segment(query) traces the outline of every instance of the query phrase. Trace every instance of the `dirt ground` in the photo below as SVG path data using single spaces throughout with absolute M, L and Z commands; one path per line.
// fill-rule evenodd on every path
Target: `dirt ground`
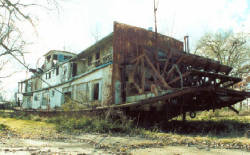
M 158 132 L 154 136 L 152 132 L 145 133 L 147 136 L 138 135 L 134 136 L 130 136 L 122 134 L 90 134 L 84 133 L 77 135 L 70 135 L 65 133 L 57 132 L 54 124 L 44 122 L 40 121 L 24 120 L 12 118 L 4 118 L 0 117 L 0 124 L 8 125 L 8 130 L 2 130 L 0 133 L 0 155 L 5 154 L 9 155 L 13 154 L 28 155 L 42 154 L 65 155 L 72 154 L 70 155 L 99 154 L 122 154 L 149 155 L 153 154 L 166 155 L 195 155 L 199 154 L 206 155 L 214 155 L 218 154 L 223 155 L 250 155 L 250 144 L 248 138 L 240 137 L 229 139 L 213 139 L 205 137 L 185 137 L 185 135 L 177 135 Z
M 73 155 L 90 154 L 128 154 L 149 155 L 153 154 L 166 155 L 188 155 L 193 154 L 214 155 L 218 154 L 223 155 L 250 155 L 250 152 L 246 151 L 229 149 L 221 149 L 209 148 L 205 146 L 186 145 L 184 146 L 176 145 L 178 146 L 166 146 L 162 145 L 156 140 L 151 140 L 144 138 L 139 137 L 119 136 L 115 136 L 95 134 L 83 134 L 85 135 L 73 136 L 66 136 L 59 139 L 54 140 L 24 139 L 19 139 L 11 137 L 1 138 L 0 143 L 0 154 L 5 154 L 9 155 L 14 154 L 30 155 L 37 154 L 69 154 Z

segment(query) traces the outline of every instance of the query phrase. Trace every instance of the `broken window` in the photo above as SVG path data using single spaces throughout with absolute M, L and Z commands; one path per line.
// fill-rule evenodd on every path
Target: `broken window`
M 49 72 L 48 75 L 48 79 L 52 78 L 51 77 L 51 72 Z
M 66 75 L 67 69 L 68 68 L 64 67 L 64 75 Z
M 38 98 L 36 94 L 34 97 L 35 102 L 36 101 L 38 101 Z
M 100 54 L 99 50 L 96 54 L 96 60 L 99 60 L 100 58 Z
M 72 77 L 76 76 L 77 74 L 77 64 L 76 63 L 72 63 Z
M 53 96 L 55 95 L 55 91 L 53 89 L 51 92 L 52 97 Z
M 92 56 L 88 56 L 88 66 L 90 66 L 92 62 Z
M 95 82 L 94 86 L 93 90 L 94 88 L 93 93 L 93 100 L 98 100 L 99 98 L 99 83 L 96 83 Z
M 59 73 L 59 67 L 57 67 L 56 70 L 56 75 L 60 74 Z
M 55 53 L 53 56 L 53 60 L 57 60 L 58 58 L 58 57 Z
M 47 62 L 49 62 L 51 57 L 50 55 L 45 58 L 47 58 Z

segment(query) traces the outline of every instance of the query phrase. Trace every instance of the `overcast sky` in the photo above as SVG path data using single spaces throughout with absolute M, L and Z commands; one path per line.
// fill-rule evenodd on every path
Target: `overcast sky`
M 59 9 L 52 11 L 41 9 L 31 9 L 30 12 L 36 20 L 36 29 L 32 28 L 28 23 L 22 23 L 21 26 L 25 39 L 32 43 L 26 47 L 26 52 L 30 52 L 26 56 L 26 63 L 33 67 L 36 67 L 37 60 L 50 50 L 54 49 L 59 50 L 65 50 L 78 53 L 91 45 L 95 42 L 93 33 L 99 32 L 101 38 L 112 32 L 113 28 L 113 22 L 116 21 L 123 23 L 146 28 L 154 26 L 153 4 L 153 0 L 59 0 Z M 184 36 L 188 34 L 190 36 L 191 48 L 195 46 L 196 41 L 206 32 L 227 31 L 242 32 L 250 33 L 250 0 L 165 0 L 159 0 L 157 15 L 157 19 L 158 31 L 163 34 L 173 37 L 182 41 Z M 22 79 L 26 78 L 24 72 L 15 75 L 5 81 L 6 90 L 15 90 L 18 81 Z

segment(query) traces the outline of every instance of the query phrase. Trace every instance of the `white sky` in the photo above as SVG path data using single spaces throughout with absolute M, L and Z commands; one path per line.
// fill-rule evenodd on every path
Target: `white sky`
M 51 11 L 35 8 L 30 10 L 32 14 L 36 19 L 36 32 L 27 22 L 20 25 L 26 39 L 33 44 L 26 46 L 26 51 L 30 53 L 26 55 L 26 63 L 35 68 L 38 59 L 47 52 L 52 49 L 65 50 L 78 53 L 91 45 L 95 42 L 93 35 L 96 31 L 100 32 L 101 38 L 112 32 L 114 21 L 141 27 L 146 28 L 154 26 L 153 6 L 153 0 L 68 0 L 59 0 L 59 10 Z M 250 34 L 250 0 L 159 0 L 157 19 L 158 31 L 163 34 L 173 37 L 182 41 L 184 36 L 188 34 L 190 36 L 191 48 L 195 46 L 196 41 L 206 32 L 226 31 L 231 30 L 235 32 L 243 31 Z M 8 94 L 13 93 L 17 88 L 17 82 L 26 78 L 25 72 L 20 72 L 7 79 L 3 83 Z

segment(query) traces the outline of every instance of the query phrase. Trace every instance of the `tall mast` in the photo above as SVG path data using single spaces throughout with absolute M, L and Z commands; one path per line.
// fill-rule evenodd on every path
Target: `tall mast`
M 157 7 L 155 3 L 155 0 L 154 1 L 154 15 L 155 29 L 155 46 L 156 50 L 154 54 L 155 59 L 157 67 L 158 72 L 160 69 L 158 58 L 158 41 L 157 26 L 157 22 L 156 17 Z

